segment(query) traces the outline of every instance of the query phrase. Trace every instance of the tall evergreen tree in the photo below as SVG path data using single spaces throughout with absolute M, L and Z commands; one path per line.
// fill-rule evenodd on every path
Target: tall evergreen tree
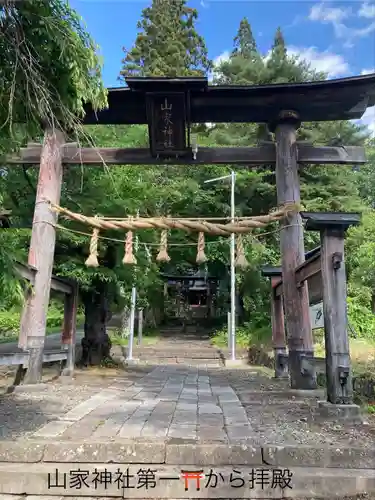
M 214 78 L 214 82 L 218 84 L 257 84 L 261 83 L 264 77 L 264 64 L 261 56 L 258 51 L 255 39 L 252 32 L 251 27 L 247 18 L 242 18 L 239 28 L 233 42 L 234 47 L 231 53 L 229 60 L 223 62 L 218 69 Z
M 285 58 L 287 55 L 287 51 L 286 47 L 285 40 L 280 27 L 278 27 L 275 35 L 274 42 L 272 49 L 273 52 L 278 55 L 279 58 Z
M 255 55 L 253 54 L 258 54 L 256 42 L 253 35 L 248 19 L 246 17 L 241 20 L 239 29 L 235 38 L 234 39 L 234 48 L 232 52 L 232 56 L 240 55 L 244 58 L 250 59 Z
M 188 7 L 185 0 L 153 0 L 151 6 L 146 8 L 142 12 L 142 18 L 138 23 L 137 27 L 140 31 L 137 36 L 134 46 L 129 52 L 124 48 L 125 56 L 122 62 L 123 66 L 120 72 L 120 80 L 130 76 L 203 76 L 211 70 L 212 64 L 208 57 L 207 50 L 204 40 L 196 31 L 195 25 L 198 15 L 197 10 Z

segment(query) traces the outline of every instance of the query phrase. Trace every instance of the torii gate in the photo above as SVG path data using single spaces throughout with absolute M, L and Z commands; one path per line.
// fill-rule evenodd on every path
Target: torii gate
M 206 78 L 127 78 L 128 87 L 109 89 L 109 107 L 96 113 L 89 104 L 83 124 L 148 124 L 150 148 L 127 149 L 119 148 L 79 148 L 75 145 L 66 144 L 62 131 L 46 129 L 43 145 L 33 145 L 21 150 L 19 157 L 11 159 L 13 163 L 40 164 L 38 187 L 28 262 L 38 270 L 35 280 L 35 293 L 28 306 L 32 310 L 27 328 L 28 347 L 31 359 L 27 383 L 37 383 L 41 377 L 41 365 L 50 284 L 54 255 L 56 214 L 50 211 L 48 202 L 59 204 L 63 170 L 62 164 L 102 165 L 103 160 L 109 165 L 165 164 L 200 164 L 275 165 L 278 205 L 300 201 L 300 189 L 298 171 L 298 164 L 365 164 L 364 148 L 350 147 L 314 146 L 296 140 L 296 132 L 302 122 L 360 119 L 367 107 L 375 105 L 375 74 L 358 77 L 308 83 L 255 86 L 209 86 Z M 304 262 L 304 245 L 300 214 L 296 212 L 290 214 L 281 233 L 282 276 L 289 347 L 289 357 L 291 384 L 293 388 L 312 389 L 316 387 L 316 377 L 313 371 L 301 376 L 306 359 L 313 359 L 313 342 L 309 317 L 308 291 L 306 282 L 297 287 L 294 275 L 295 269 Z M 262 143 L 259 147 L 223 148 L 198 148 L 190 142 L 190 124 L 206 122 L 266 123 L 275 135 L 276 143 Z

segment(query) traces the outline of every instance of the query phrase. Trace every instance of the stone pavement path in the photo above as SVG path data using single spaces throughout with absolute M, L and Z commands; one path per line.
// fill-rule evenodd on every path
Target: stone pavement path
M 247 443 L 255 445 L 335 445 L 372 447 L 375 431 L 371 425 L 344 426 L 335 422 L 318 422 L 311 419 L 318 396 L 297 396 L 291 391 L 287 391 L 286 383 L 272 380 L 255 369 L 227 369 L 223 368 L 191 367 L 176 364 L 154 367 L 135 366 L 123 374 L 119 372 L 115 377 L 105 378 L 82 372 L 72 385 L 48 384 L 34 392 L 22 388 L 17 392 L 0 399 L 1 432 L 4 439 L 29 438 L 82 441 L 149 440 L 206 443 Z
M 117 379 L 108 387 L 75 407 L 58 420 L 45 425 L 34 434 L 35 437 L 50 437 L 68 439 L 86 436 L 93 440 L 114 437 L 135 439 L 140 437 L 155 438 L 178 438 L 198 440 L 214 440 L 223 441 L 234 440 L 248 434 L 250 429 L 246 412 L 234 390 L 224 381 L 213 383 L 207 372 L 191 368 L 180 368 L 176 366 L 156 367 L 136 384 L 124 389 L 121 379 Z

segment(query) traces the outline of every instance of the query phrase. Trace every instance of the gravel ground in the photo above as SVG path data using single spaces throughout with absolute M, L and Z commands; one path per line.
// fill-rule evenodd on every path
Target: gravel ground
M 150 370 L 146 369 L 131 370 L 127 375 L 123 371 L 106 369 L 77 370 L 75 380 L 71 385 L 59 380 L 53 380 L 54 367 L 49 370 L 44 370 L 43 387 L 30 390 L 26 388 L 22 392 L 22 385 L 16 392 L 9 394 L 0 394 L 0 439 L 6 440 L 29 436 L 38 429 L 47 423 L 58 418 L 76 406 L 112 383 L 115 378 L 121 375 L 124 381 L 124 386 L 132 384 Z M 3 383 L 3 390 L 9 384 L 9 380 L 7 385 Z
M 314 419 L 314 409 L 319 399 L 318 397 L 298 397 L 288 394 L 289 389 L 288 382 L 275 380 L 261 374 L 249 368 L 244 370 L 234 370 L 228 371 L 221 369 L 217 370 L 211 380 L 226 378 L 238 395 L 246 410 L 247 415 L 254 431 L 254 444 L 294 445 L 299 444 L 317 446 L 322 445 L 355 446 L 369 448 L 373 448 L 375 436 L 375 418 L 365 415 L 365 424 L 352 426 L 334 422 L 323 421 Z M 280 393 L 275 395 L 274 390 Z

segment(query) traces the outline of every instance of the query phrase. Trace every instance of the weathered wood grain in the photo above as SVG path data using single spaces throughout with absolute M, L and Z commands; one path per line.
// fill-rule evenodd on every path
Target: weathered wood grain
M 308 281 L 309 288 L 313 282 L 312 278 L 316 275 L 320 274 L 321 270 L 320 253 L 315 255 L 301 264 L 296 267 L 295 272 L 295 280 L 297 287 L 301 287 L 304 282 Z M 282 295 L 282 278 L 278 278 L 274 280 L 273 287 L 275 291 L 275 295 L 278 296 Z
M 352 375 L 350 366 L 349 343 L 347 328 L 346 278 L 344 255 L 344 230 L 327 229 L 321 232 L 321 258 L 323 289 L 323 303 L 326 357 L 327 395 L 328 401 L 334 404 L 340 404 L 351 403 L 353 398 Z
M 298 389 L 312 389 L 316 387 L 316 377 L 314 372 L 304 372 L 302 359 L 313 358 L 313 340 L 309 314 L 309 303 L 307 283 L 298 288 L 295 279 L 295 270 L 305 259 L 302 222 L 299 213 L 294 212 L 289 215 L 287 219 L 281 222 L 282 228 L 280 239 L 282 263 L 283 293 L 289 351 L 289 371 L 291 379 L 291 387 Z M 288 203 L 300 203 L 300 188 L 298 172 L 297 157 L 296 130 L 292 124 L 280 123 L 276 128 L 277 154 L 276 173 L 277 198 L 279 206 Z
M 77 165 L 82 164 L 95 166 L 108 165 L 164 165 L 205 164 L 231 164 L 255 166 L 264 165 L 272 165 L 276 163 L 276 154 L 275 145 L 271 143 L 266 143 L 257 147 L 241 147 L 199 148 L 196 161 L 191 154 L 182 158 L 165 160 L 152 157 L 148 148 L 79 148 L 75 145 L 64 145 L 62 155 L 63 164 L 70 164 Z M 301 164 L 366 164 L 365 148 L 351 146 L 345 147 L 315 146 L 301 142 L 297 143 L 296 154 L 297 162 Z M 21 149 L 19 155 L 10 157 L 6 161 L 11 164 L 39 164 L 42 147 L 34 144 Z
M 25 379 L 25 383 L 36 383 L 41 380 L 43 357 L 43 352 L 46 330 L 46 320 L 49 301 L 56 235 L 55 226 L 58 215 L 50 210 L 49 201 L 58 204 L 60 199 L 63 169 L 62 164 L 62 146 L 65 142 L 64 136 L 61 131 L 48 128 L 46 132 L 41 156 L 37 191 L 28 262 L 30 266 L 36 268 L 33 294 L 28 304 L 27 341 L 27 346 L 30 352 L 29 361 L 29 366 Z
M 74 286 L 66 280 L 52 275 L 51 280 L 51 289 L 58 292 L 66 294 L 72 294 L 74 290 Z M 15 265 L 15 269 L 17 273 L 32 284 L 36 283 L 35 282 L 35 277 L 37 273 L 37 270 L 31 266 L 26 266 L 17 262 Z
M 283 303 L 282 296 L 276 296 L 272 285 L 274 282 L 279 280 L 279 278 L 274 276 L 275 277 L 271 277 L 271 315 L 272 339 L 274 352 L 275 372 L 275 378 L 283 378 L 288 376 L 288 368 L 287 363 L 282 362 L 281 356 L 285 357 L 287 353 L 286 345 L 285 326 Z

